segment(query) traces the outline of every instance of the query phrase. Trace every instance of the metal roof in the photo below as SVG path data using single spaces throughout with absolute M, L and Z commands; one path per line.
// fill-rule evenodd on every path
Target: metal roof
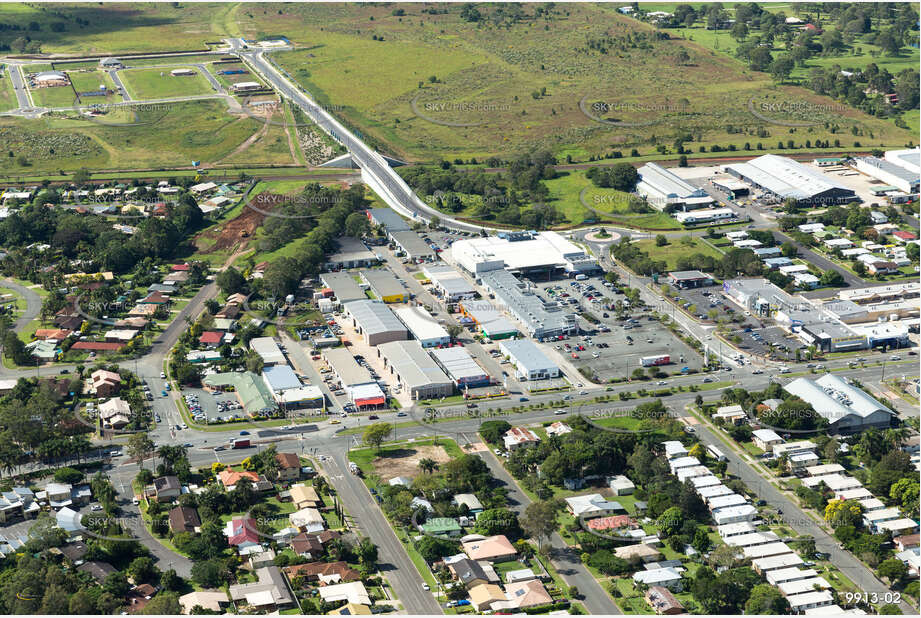
M 382 344 L 377 347 L 380 353 L 387 361 L 399 376 L 401 380 L 410 390 L 421 387 L 453 384 L 449 378 L 421 346 L 418 341 L 395 341 Z
M 854 191 L 837 182 L 821 172 L 788 158 L 771 154 L 767 154 L 744 163 L 727 164 L 726 169 L 750 181 L 783 198 L 794 198 L 800 200 L 809 199 L 831 190 L 854 194 Z
M 650 162 L 638 169 L 640 181 L 648 196 L 664 198 L 676 198 L 703 197 L 708 196 L 704 190 L 693 186 L 685 180 L 655 163 Z
M 364 334 L 368 336 L 395 331 L 402 332 L 407 337 L 409 332 L 384 302 L 369 300 L 357 300 L 344 304 L 345 309 L 360 326 Z
M 401 307 L 395 311 L 396 315 L 409 330 L 416 339 L 420 341 L 441 340 L 447 340 L 449 335 L 445 328 L 435 320 L 432 316 L 424 307 L 418 306 Z
M 360 366 L 355 360 L 351 352 L 346 348 L 336 348 L 332 349 L 327 349 L 323 354 L 326 361 L 330 367 L 342 383 L 343 387 L 347 387 L 374 382 L 368 370 Z
M 381 299 L 392 296 L 408 294 L 398 278 L 388 269 L 383 268 L 378 269 L 367 269 L 360 271 L 360 276 L 364 282 L 368 284 L 376 296 Z
M 550 368 L 557 369 L 557 365 L 545 355 L 543 351 L 530 339 L 521 339 L 517 340 L 506 340 L 500 342 L 500 348 L 503 353 L 513 358 L 515 362 L 525 368 L 528 372 L 544 370 Z
M 357 300 L 363 299 L 367 299 L 367 295 L 350 273 L 344 272 L 321 273 L 320 278 L 324 285 L 332 290 L 336 298 L 341 303 L 346 303 Z
M 446 372 L 456 381 L 468 380 L 472 378 L 481 378 L 488 375 L 485 371 L 470 354 L 464 347 L 458 346 L 447 348 L 433 349 L 430 353 Z

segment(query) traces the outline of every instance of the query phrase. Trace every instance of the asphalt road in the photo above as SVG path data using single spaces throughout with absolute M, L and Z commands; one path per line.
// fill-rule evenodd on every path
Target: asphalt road
M 577 552 L 569 547 L 557 532 L 550 537 L 550 551 L 551 562 L 567 585 L 577 587 L 582 597 L 582 601 L 591 615 L 607 615 L 623 613 L 582 562 Z M 519 514 L 523 513 L 531 501 L 492 452 L 487 451 L 479 454 L 490 469 L 492 476 L 508 489 L 510 508 Z
M 853 287 L 865 287 L 873 284 L 865 281 L 841 266 L 828 259 L 784 233 L 776 230 L 774 233 L 781 243 L 788 242 L 792 243 L 797 249 L 801 257 L 805 257 L 810 262 L 824 271 L 829 270 L 835 270 L 841 274 L 848 286 Z
M 42 301 L 40 296 L 33 290 L 20 284 L 5 278 L 0 283 L 2 286 L 10 289 L 21 295 L 26 300 L 26 307 L 22 314 L 16 320 L 13 325 L 13 330 L 18 331 L 25 327 L 31 321 L 38 317 L 42 306 Z
M 444 613 L 432 592 L 423 589 L 424 582 L 390 525 L 361 480 L 348 471 L 347 447 L 348 439 L 333 445 L 326 444 L 332 451 L 324 463 L 327 475 L 349 513 L 360 529 L 375 543 L 379 551 L 379 569 L 391 585 L 397 597 L 402 602 L 407 613 L 417 615 L 431 615 Z

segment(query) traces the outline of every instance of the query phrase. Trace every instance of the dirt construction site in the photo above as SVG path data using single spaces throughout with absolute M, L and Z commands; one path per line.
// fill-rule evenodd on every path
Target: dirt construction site
M 400 476 L 411 478 L 419 475 L 420 471 L 418 465 L 421 460 L 428 458 L 439 464 L 448 462 L 451 458 L 442 446 L 430 445 L 412 446 L 408 445 L 398 450 L 388 451 L 385 456 L 375 458 L 372 463 L 376 474 L 385 480 Z

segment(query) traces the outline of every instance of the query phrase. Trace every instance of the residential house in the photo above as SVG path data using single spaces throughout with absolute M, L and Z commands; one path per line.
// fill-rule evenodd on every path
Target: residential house
M 308 582 L 318 582 L 325 585 L 333 583 L 343 583 L 361 580 L 362 576 L 360 572 L 350 567 L 343 560 L 334 562 L 314 562 L 287 567 L 283 570 L 292 579 L 298 576 Z
M 201 525 L 199 514 L 195 508 L 184 506 L 177 506 L 169 511 L 168 519 L 170 531 L 174 533 L 185 532 L 193 533 L 197 532 Z
M 105 397 L 111 397 L 117 394 L 121 388 L 121 376 L 115 372 L 100 369 L 91 374 L 89 387 L 90 391 L 100 398 Z
M 738 425 L 746 420 L 747 416 L 741 405 L 720 406 L 712 417 L 715 420 L 722 420 L 729 423 Z
M 617 475 L 609 479 L 609 486 L 612 491 L 614 491 L 615 495 L 628 495 L 633 493 L 635 489 L 635 485 L 629 478 L 624 475 Z
M 158 502 L 168 502 L 179 497 L 181 493 L 182 487 L 179 479 L 175 476 L 163 476 L 155 479 L 153 484 L 155 497 Z
M 581 518 L 600 517 L 626 511 L 619 502 L 607 500 L 598 493 L 571 497 L 565 499 L 568 511 L 576 518 Z
M 179 597 L 179 601 L 183 614 L 191 614 L 194 607 L 198 607 L 218 613 L 222 613 L 225 607 L 230 603 L 230 599 L 226 592 L 219 590 L 198 590 Z
M 235 471 L 227 468 L 218 473 L 218 479 L 221 484 L 227 491 L 231 491 L 241 479 L 248 479 L 250 482 L 255 483 L 259 481 L 259 475 L 252 471 Z
M 259 568 L 254 571 L 259 581 L 248 583 L 231 585 L 228 590 L 232 600 L 236 602 L 244 601 L 253 608 L 273 610 L 290 607 L 296 603 L 290 591 L 281 570 L 275 566 Z
M 497 579 L 492 580 L 485 570 L 482 564 L 487 564 L 465 558 L 448 564 L 448 568 L 459 582 L 463 584 L 468 590 L 473 587 L 482 584 L 497 583 Z M 495 570 L 492 574 L 495 575 Z
M 644 596 L 647 603 L 658 615 L 670 615 L 683 614 L 685 611 L 684 607 L 672 593 L 671 591 L 664 587 L 655 585 L 649 587 Z
M 318 509 L 310 507 L 306 507 L 290 514 L 288 518 L 292 526 L 307 532 L 317 532 L 321 530 L 326 526 L 324 520 Z
M 270 548 L 263 551 L 256 552 L 249 555 L 249 564 L 251 569 L 255 570 L 257 569 L 274 565 L 274 561 L 276 554 L 273 549 Z
M 458 494 L 453 497 L 452 502 L 458 506 L 466 506 L 469 513 L 475 515 L 482 512 L 484 510 L 483 506 L 474 494 Z
M 556 421 L 548 426 L 546 429 L 547 436 L 560 435 L 564 435 L 572 432 L 572 429 L 565 423 L 561 421 Z
M 462 548 L 469 558 L 473 560 L 486 560 L 494 562 L 501 562 L 517 558 L 517 551 L 505 535 L 496 535 L 483 539 L 462 543 Z
M 319 508 L 324 505 L 318 494 L 313 486 L 302 484 L 292 485 L 289 491 L 292 501 L 298 510 L 305 508 Z
M 99 415 L 104 427 L 119 429 L 129 425 L 131 418 L 131 410 L 129 404 L 124 400 L 119 397 L 114 397 L 99 405 Z
M 480 612 L 491 609 L 492 604 L 498 602 L 503 602 L 507 600 L 507 596 L 499 586 L 494 584 L 479 584 L 469 589 L 468 593 L 471 604 L 476 611 Z
M 680 572 L 676 568 L 668 567 L 663 568 L 651 569 L 636 572 L 633 576 L 634 585 L 641 583 L 650 586 L 661 586 L 669 589 L 673 591 L 680 591 L 682 587 L 682 577 Z
M 261 535 L 258 530 L 256 521 L 249 517 L 244 518 L 235 518 L 230 520 L 225 526 L 224 533 L 228 538 L 228 544 L 238 548 L 238 551 L 245 548 L 260 545 Z
M 553 599 L 541 582 L 535 578 L 530 580 L 509 583 L 505 585 L 506 601 L 494 603 L 490 606 L 494 611 L 511 610 L 522 611 L 526 609 L 552 604 Z
M 289 481 L 299 479 L 301 471 L 301 464 L 299 456 L 293 453 L 277 453 L 275 457 L 279 467 L 278 472 L 278 478 L 282 481 Z
M 430 518 L 418 528 L 424 533 L 430 535 L 444 537 L 459 537 L 463 531 L 461 527 L 454 518 L 440 517 Z
M 320 596 L 323 601 L 329 603 L 341 601 L 345 601 L 362 605 L 370 605 L 371 601 L 370 597 L 364 585 L 361 581 L 352 581 L 354 582 L 343 583 L 319 587 L 317 590 Z
M 503 438 L 505 449 L 511 451 L 521 447 L 538 443 L 541 439 L 532 431 L 523 427 L 513 427 L 504 434 Z
M 77 567 L 77 570 L 88 573 L 98 582 L 102 583 L 110 575 L 119 572 L 112 565 L 106 562 L 98 561 L 88 561 L 90 562 L 85 562 Z
M 629 561 L 635 558 L 645 563 L 660 560 L 663 556 L 658 550 L 644 543 L 637 544 L 619 547 L 615 549 L 615 555 L 620 558 Z
M 755 446 L 766 452 L 772 452 L 774 445 L 782 444 L 785 441 L 777 433 L 770 429 L 759 429 L 752 432 L 752 440 Z

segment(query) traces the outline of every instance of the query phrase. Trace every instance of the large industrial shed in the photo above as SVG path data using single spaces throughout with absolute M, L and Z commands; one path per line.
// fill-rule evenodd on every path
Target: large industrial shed
M 414 337 L 425 348 L 443 345 L 450 343 L 450 336 L 444 327 L 436 321 L 433 317 L 424 307 L 418 306 L 398 308 L 395 313 Z
M 384 361 L 387 368 L 397 379 L 399 384 L 409 392 L 413 400 L 437 398 L 449 396 L 454 392 L 454 384 L 451 380 L 425 351 L 417 341 L 394 341 L 377 347 L 378 354 Z
M 497 302 L 524 325 L 525 329 L 530 336 L 540 339 L 544 337 L 573 334 L 578 331 L 578 325 L 574 314 L 566 310 L 557 302 L 546 302 L 526 285 L 506 270 L 495 270 L 481 274 L 480 278 L 483 286 L 495 295 Z
M 389 234 L 400 231 L 405 231 L 410 230 L 409 224 L 394 211 L 389 208 L 377 208 L 367 210 L 367 215 L 372 224 L 383 226 Z
M 832 179 L 822 172 L 788 158 L 771 154 L 767 154 L 745 163 L 730 164 L 725 167 L 726 172 L 782 200 L 794 199 L 798 202 L 809 204 L 822 205 L 845 203 L 859 200 L 854 191 Z
M 483 386 L 490 384 L 490 376 L 477 362 L 464 347 L 456 346 L 446 348 L 434 349 L 429 352 L 438 364 L 454 382 L 459 388 Z
M 445 301 L 454 302 L 459 300 L 475 298 L 476 292 L 473 286 L 458 272 L 451 266 L 441 264 L 424 266 L 423 272 L 429 279 L 435 289 Z
M 434 260 L 436 256 L 436 251 L 420 237 L 415 231 L 408 230 L 389 233 L 391 241 L 412 260 Z
M 368 345 L 378 345 L 389 342 L 407 339 L 409 334 L 406 328 L 387 306 L 383 302 L 368 300 L 359 300 L 343 304 L 347 315 L 352 321 L 353 326 L 358 330 Z
M 335 253 L 326 258 L 325 267 L 328 269 L 351 268 L 364 267 L 374 265 L 380 261 L 374 252 L 373 252 L 360 240 L 353 237 L 344 236 L 336 239 L 338 247 Z
M 649 162 L 638 170 L 639 180 L 636 186 L 636 192 L 647 200 L 649 205 L 659 210 L 687 210 L 706 207 L 713 203 L 714 199 L 702 189 L 694 186 L 678 176 L 657 164 Z
M 475 325 L 486 336 L 493 340 L 511 337 L 519 333 L 518 328 L 495 307 L 489 301 L 481 300 L 465 300 L 460 303 L 460 308 L 464 317 L 461 322 Z
M 829 422 L 831 431 L 841 433 L 852 433 L 872 428 L 889 428 L 894 412 L 862 390 L 850 384 L 840 377 L 832 374 L 826 374 L 815 381 L 800 377 L 782 388 L 789 393 L 812 405 L 815 411 Z
M 906 193 L 918 193 L 921 180 L 921 175 L 903 167 L 891 161 L 874 157 L 864 157 L 855 160 L 855 166 L 857 170 L 888 185 L 893 186 Z
M 327 350 L 323 353 L 324 358 L 332 371 L 339 381 L 341 386 L 347 393 L 350 401 L 360 408 L 372 406 L 378 406 L 386 404 L 386 397 L 378 384 L 371 376 L 369 371 L 358 364 L 350 351 L 346 348 L 335 348 Z
M 364 291 L 350 273 L 346 272 L 333 272 L 329 273 L 322 273 L 319 278 L 325 287 L 331 289 L 336 299 L 343 303 L 364 299 L 368 298 Z
M 509 358 L 516 368 L 516 377 L 523 380 L 534 380 L 560 377 L 561 373 L 559 367 L 548 358 L 544 353 L 533 341 L 527 339 L 502 341 L 500 345 L 500 351 Z
M 264 365 L 278 365 L 287 363 L 285 356 L 277 344 L 272 337 L 259 337 L 251 339 L 249 345 L 251 350 L 255 352 L 262 358 Z
M 389 269 L 375 269 L 371 270 L 361 270 L 360 276 L 364 283 L 368 284 L 372 293 L 379 299 L 387 303 L 401 303 L 406 301 L 408 297 L 408 293 L 398 278 Z

